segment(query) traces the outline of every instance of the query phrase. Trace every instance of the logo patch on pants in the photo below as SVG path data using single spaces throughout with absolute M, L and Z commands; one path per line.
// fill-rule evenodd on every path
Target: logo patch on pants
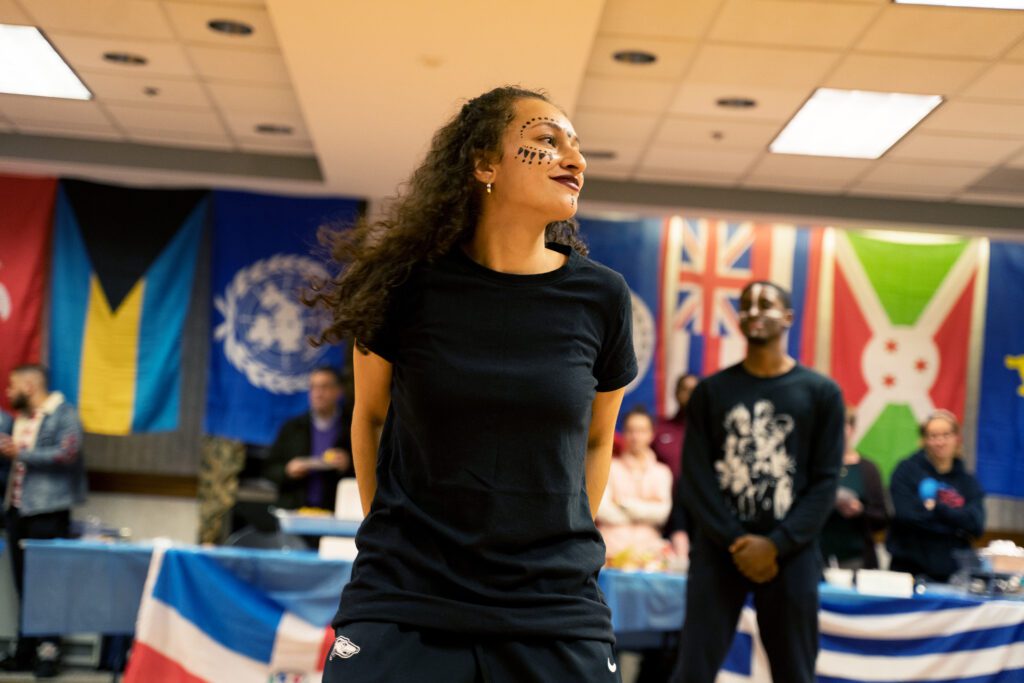
M 339 636 L 335 641 L 328 660 L 333 660 L 336 656 L 345 659 L 349 658 L 356 654 L 360 651 L 360 647 L 344 636 Z

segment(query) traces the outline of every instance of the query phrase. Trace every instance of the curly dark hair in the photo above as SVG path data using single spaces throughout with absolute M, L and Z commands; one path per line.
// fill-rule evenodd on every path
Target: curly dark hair
M 318 237 L 339 269 L 336 277 L 313 283 L 305 303 L 326 308 L 333 318 L 317 343 L 352 342 L 363 351 L 382 325 L 392 291 L 405 281 L 416 264 L 432 261 L 472 238 L 481 212 L 482 186 L 473 175 L 478 159 L 501 160 L 503 134 L 515 117 L 515 102 L 529 98 L 550 101 L 544 93 L 506 85 L 469 100 L 451 120 L 435 133 L 429 152 L 396 197 L 388 201 L 383 217 L 373 221 L 362 217 L 350 229 L 322 228 Z M 574 219 L 549 223 L 546 227 L 546 241 L 565 244 L 584 255 L 588 253 Z

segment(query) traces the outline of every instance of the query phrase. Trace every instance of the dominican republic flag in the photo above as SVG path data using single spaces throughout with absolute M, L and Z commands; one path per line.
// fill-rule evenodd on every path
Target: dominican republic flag
M 51 178 L 34 178 L 11 176 L 0 176 L 0 340 L 0 377 L 5 383 L 11 369 L 25 363 L 39 363 L 41 355 L 42 316 L 46 276 L 49 269 L 49 257 L 53 202 L 56 189 L 56 180 Z M 4 393 L 0 398 L 0 407 L 11 408 Z
M 819 615 L 820 649 L 816 666 L 818 683 L 1012 683 L 1024 680 L 1024 604 L 1017 601 L 979 601 L 950 597 L 916 597 L 912 599 L 866 599 L 823 590 Z M 771 683 L 769 664 L 760 639 L 755 612 L 747 606 L 741 615 L 737 635 L 717 683 Z
M 251 581 L 243 580 L 244 563 L 235 572 L 213 557 L 189 550 L 158 547 L 154 549 L 138 617 L 134 643 L 124 677 L 125 683 L 266 683 L 312 683 L 320 681 L 325 658 L 334 641 L 333 630 L 328 627 L 329 615 L 309 622 L 310 615 L 299 616 L 284 602 L 290 594 L 270 595 Z M 342 576 L 333 592 L 340 592 Z
M 198 251 L 206 220 L 207 192 L 195 191 L 134 189 L 64 179 L 59 186 L 56 203 L 51 294 L 50 362 L 52 385 L 77 406 L 86 432 L 115 435 L 178 429 L 182 332 L 191 297 Z
M 206 433 L 261 445 L 271 444 L 280 425 L 287 419 L 308 410 L 308 374 L 319 365 L 342 366 L 342 348 L 335 346 L 312 347 L 308 338 L 317 336 L 330 321 L 324 312 L 306 307 L 300 299 L 312 280 L 329 277 L 327 256 L 318 250 L 317 231 L 324 224 L 339 227 L 352 225 L 362 209 L 362 202 L 338 198 L 306 198 L 223 191 L 214 192 L 214 226 L 211 281 L 213 301 L 205 423 Z
M 976 472 L 983 489 L 988 493 L 1024 498 L 1024 325 L 1021 320 L 1021 294 L 1024 290 L 1024 244 L 992 241 L 990 245 L 990 253 L 983 352 L 982 356 L 977 436 Z
M 980 353 L 980 325 L 974 323 L 975 310 L 984 307 L 977 277 L 984 241 L 943 235 L 835 230 L 833 257 L 828 259 L 833 286 L 830 361 L 825 368 L 842 388 L 847 403 L 857 407 L 856 449 L 876 462 L 886 478 L 901 460 L 919 448 L 918 424 L 936 408 L 951 410 L 962 421 L 965 411 L 971 357 Z

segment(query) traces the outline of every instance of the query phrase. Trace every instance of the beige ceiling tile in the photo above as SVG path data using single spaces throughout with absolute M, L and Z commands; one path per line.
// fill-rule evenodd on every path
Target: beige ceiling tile
M 649 140 L 659 118 L 653 115 L 627 114 L 581 110 L 574 117 L 574 125 L 585 147 L 590 139 L 645 143 Z
M 577 108 L 622 111 L 661 113 L 665 110 L 675 93 L 677 87 L 677 83 L 618 78 L 608 78 L 597 76 L 588 76 L 583 81 L 582 88 L 577 104 Z
M 923 6 L 892 5 L 886 8 L 857 45 L 857 50 L 866 51 L 937 56 L 993 58 L 998 56 L 1024 34 L 1024 16 L 1018 12 Z
M 626 38 L 600 35 L 594 40 L 587 68 L 587 74 L 628 80 L 638 79 L 674 82 L 680 78 L 689 64 L 695 51 L 696 43 L 645 38 Z M 618 51 L 644 50 L 657 56 L 657 60 L 649 64 L 629 64 L 616 61 L 613 57 Z
M 309 135 L 301 116 L 297 111 L 289 114 L 279 112 L 271 113 L 247 110 L 232 109 L 222 111 L 223 116 L 231 132 L 237 140 L 243 137 L 258 138 L 263 136 L 256 131 L 257 126 L 264 125 L 283 126 L 290 127 L 293 131 L 291 135 L 281 137 L 281 139 L 289 138 L 294 139 L 309 139 Z
M 742 176 L 742 172 L 727 173 L 648 168 L 640 168 L 634 174 L 633 179 L 637 181 L 659 183 L 700 185 L 705 186 L 736 186 Z
M 925 132 L 940 132 L 967 133 L 982 136 L 998 136 L 1002 135 L 1024 137 L 1024 105 L 1010 104 L 996 104 L 954 100 L 942 104 L 918 126 L 917 130 Z
M 639 160 L 642 151 L 642 144 L 635 142 L 627 142 L 619 140 L 605 140 L 600 138 L 588 137 L 584 139 L 582 151 L 587 161 L 589 171 L 591 166 L 598 164 L 603 166 L 618 165 L 633 167 Z M 613 155 L 609 159 L 608 152 Z
M 219 119 L 213 111 L 161 109 L 123 105 L 108 105 L 107 110 L 122 126 L 127 132 L 146 131 L 160 131 L 168 133 L 192 133 L 222 136 L 225 132 Z
M 780 154 L 769 153 L 765 155 L 749 175 L 747 181 L 769 181 L 775 178 L 785 178 L 791 180 L 807 179 L 807 181 L 829 181 L 842 184 L 851 182 L 867 170 L 872 162 L 868 160 Z
M 964 91 L 962 95 L 966 97 L 1001 100 L 1024 101 L 1024 64 L 999 63 L 994 65 Z
M 816 0 L 801 2 L 770 0 L 729 0 L 717 17 L 708 38 L 717 41 L 833 49 L 844 49 L 850 46 L 877 13 L 878 7 L 865 5 L 828 4 Z
M 674 170 L 699 173 L 704 172 L 723 174 L 741 174 L 747 170 L 758 156 L 760 152 L 752 150 L 724 150 L 715 148 L 693 147 L 668 147 L 654 146 L 647 151 L 642 163 L 642 169 Z
M 174 35 L 160 8 L 160 3 L 155 0 L 32 0 L 22 3 L 38 25 L 48 32 L 72 32 L 78 34 L 119 37 L 131 40 L 174 40 Z
M 285 64 L 280 54 L 274 51 L 261 51 L 200 46 L 189 46 L 187 49 L 192 56 L 197 69 L 204 78 L 215 80 L 222 80 L 279 85 L 289 85 L 290 79 Z
M 1010 61 L 1024 61 L 1024 40 L 1022 40 L 1004 55 L 1003 59 Z
M 927 59 L 892 55 L 874 55 L 853 53 L 844 58 L 825 82 L 826 87 L 874 91 L 946 95 L 957 92 L 984 68 L 984 63 L 979 61 L 956 60 L 932 58 Z
M 128 131 L 128 137 L 132 142 L 162 146 L 224 150 L 231 150 L 237 147 L 226 135 L 187 133 L 176 131 L 144 130 Z
M 82 36 L 62 33 L 48 36 L 68 62 L 77 70 L 101 70 L 108 73 L 124 74 L 136 77 L 150 74 L 172 76 L 193 76 L 193 71 L 181 47 L 173 43 Z M 123 52 L 140 55 L 148 60 L 145 65 L 126 65 L 109 62 L 103 59 L 103 55 L 108 52 Z
M 988 172 L 989 168 L 973 166 L 959 166 L 948 164 L 916 164 L 905 162 L 884 160 L 874 165 L 857 185 L 887 185 L 913 187 L 942 188 L 953 190 L 958 190 L 970 184 Z
M 271 86 L 244 85 L 213 82 L 208 86 L 213 99 L 222 110 L 232 111 L 237 110 L 252 110 L 266 113 L 277 112 L 299 115 L 300 109 L 299 104 L 291 88 Z
M 46 122 L 104 126 L 110 123 L 95 101 L 84 101 L 42 97 L 7 95 L 0 95 L 0 112 L 17 126 L 24 124 Z
M 73 122 L 65 123 L 38 122 L 18 125 L 19 132 L 27 134 L 60 137 L 67 137 L 110 140 L 125 140 L 124 135 L 111 124 L 99 125 L 82 124 Z
M 1024 150 L 1010 159 L 1005 165 L 1015 168 L 1024 168 Z M 0 108 L 2 108 L 1 104 Z
M 919 131 L 913 131 L 885 155 L 886 160 L 956 162 L 964 164 L 997 165 L 1022 147 L 1022 143 L 1003 139 L 931 134 Z
M 246 7 L 242 6 L 226 7 L 220 4 L 169 2 L 165 2 L 165 6 L 179 38 L 186 43 L 203 43 L 214 44 L 230 47 L 251 47 L 272 48 L 278 45 L 268 12 L 263 7 Z M 246 35 L 231 35 L 212 30 L 207 24 L 212 20 L 230 20 L 245 24 L 253 28 L 253 33 Z
M 612 160 L 602 160 L 604 159 L 588 163 L 585 176 L 589 178 L 614 179 L 619 180 L 631 178 L 634 169 L 633 165 L 623 164 L 619 164 Z
M 289 139 L 285 137 L 278 138 L 238 137 L 238 144 L 242 151 L 249 152 L 288 155 L 311 155 L 315 151 L 312 142 L 307 139 Z
M 715 15 L 722 0 L 691 0 L 679 1 L 653 0 L 606 0 L 599 28 L 599 33 L 606 34 L 672 38 L 696 39 L 702 37 Z
M 698 53 L 693 66 L 687 76 L 686 82 L 718 84 L 723 83 L 788 88 L 810 88 L 818 85 L 827 72 L 839 58 L 839 52 L 761 47 L 705 44 Z
M 669 111 L 674 114 L 713 118 L 722 118 L 765 123 L 788 121 L 809 97 L 813 90 L 809 88 L 782 88 L 730 83 L 711 84 L 705 83 L 693 83 L 686 81 L 670 105 Z M 755 100 L 757 106 L 747 109 L 726 108 L 717 105 L 718 99 L 743 97 Z
M 779 124 L 738 121 L 733 119 L 713 119 L 672 117 L 664 119 L 652 144 L 657 145 L 671 145 L 709 146 L 720 148 L 744 148 L 765 149 L 770 141 L 776 136 L 780 129 Z
M 95 72 L 79 72 L 82 79 L 99 100 L 103 102 L 125 102 L 158 107 L 171 106 L 209 109 L 211 104 L 202 87 L 197 81 L 156 77 L 134 77 Z M 148 88 L 154 88 L 158 91 L 153 95 L 145 93 Z
M 847 190 L 850 195 L 933 201 L 950 199 L 956 192 L 948 188 L 908 185 L 877 184 L 871 183 L 861 183 Z
M 14 0 L 0 0 L 0 23 L 19 25 L 34 25 L 33 21 L 17 4 Z

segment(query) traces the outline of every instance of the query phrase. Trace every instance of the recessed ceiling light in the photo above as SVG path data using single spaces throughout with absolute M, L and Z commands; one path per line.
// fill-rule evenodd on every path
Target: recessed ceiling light
M 255 127 L 257 133 L 268 135 L 290 135 L 295 131 L 291 126 L 276 124 L 260 124 Z
M 614 60 L 628 64 L 639 65 L 651 64 L 657 60 L 657 56 L 649 52 L 638 50 L 626 50 L 615 52 L 613 56 Z
M 32 26 L 20 26 L 0 24 L 0 93 L 39 96 L 84 100 L 92 99 L 92 94 L 49 42 L 40 30 Z
M 928 5 L 973 8 L 999 9 L 1024 10 L 1024 0 L 893 0 L 894 4 Z
M 227 19 L 210 20 L 207 24 L 208 28 L 214 31 L 230 35 L 239 36 L 247 36 L 252 34 L 254 30 L 251 25 L 238 21 Z
M 610 160 L 616 158 L 617 154 L 615 151 L 609 150 L 587 150 L 582 152 L 583 156 L 588 160 L 593 160 L 597 159 Z
M 756 107 L 757 103 L 754 99 L 743 97 L 724 97 L 716 100 L 716 105 L 725 108 L 735 108 L 739 109 L 752 108 Z
M 134 66 L 141 66 L 147 64 L 148 60 L 146 57 L 132 53 L 120 52 L 107 52 L 103 54 L 103 59 L 113 63 Z
M 143 94 L 147 96 L 154 97 L 159 95 L 160 91 L 158 87 L 151 86 L 147 86 L 142 89 Z
M 770 151 L 776 153 L 875 159 L 882 155 L 942 102 L 942 96 L 818 88 L 770 145 Z

